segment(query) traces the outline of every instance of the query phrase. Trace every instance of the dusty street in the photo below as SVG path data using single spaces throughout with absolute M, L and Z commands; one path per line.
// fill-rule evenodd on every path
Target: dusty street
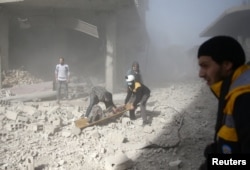
M 57 105 L 55 100 L 35 102 L 2 103 L 0 108 L 1 148 L 0 165 L 1 169 L 20 169 L 33 163 L 35 169 L 84 169 L 93 170 L 120 169 L 124 167 L 129 167 L 133 170 L 150 169 L 150 170 L 167 169 L 181 169 L 190 170 L 197 169 L 203 159 L 203 150 L 206 144 L 212 141 L 213 130 L 216 108 L 216 101 L 206 86 L 198 80 L 187 82 L 182 82 L 170 84 L 163 88 L 152 89 L 152 93 L 147 106 L 147 112 L 151 125 L 142 126 L 142 120 L 138 111 L 136 121 L 130 121 L 126 114 L 122 117 L 116 120 L 103 125 L 90 127 L 86 128 L 81 131 L 74 126 L 74 121 L 86 110 L 88 103 L 88 97 L 74 99 L 67 101 L 62 101 L 62 105 Z M 115 104 L 122 105 L 125 97 L 125 93 L 116 93 L 114 97 Z M 112 167 L 110 164 L 119 164 L 119 158 L 128 160 L 121 166 L 116 166 Z

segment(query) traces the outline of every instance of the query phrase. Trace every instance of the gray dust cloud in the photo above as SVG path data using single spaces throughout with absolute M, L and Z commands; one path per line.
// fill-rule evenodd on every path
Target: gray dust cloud
M 127 5 L 125 3 L 114 10 L 110 11 L 92 9 L 83 11 L 69 7 L 59 8 L 55 7 L 43 9 L 38 6 L 34 10 L 31 8 L 18 8 L 18 6 L 7 6 L 10 12 L 9 15 L 9 65 L 10 69 L 24 69 L 30 72 L 34 75 L 46 81 L 50 81 L 54 79 L 54 72 L 55 66 L 58 62 L 59 57 L 64 57 L 67 64 L 69 65 L 71 74 L 79 78 L 83 78 L 93 77 L 103 82 L 105 81 L 105 74 L 107 50 L 107 37 L 106 33 L 109 27 L 107 27 L 108 21 L 113 20 L 115 24 L 110 32 L 116 37 L 112 44 L 115 51 L 112 63 L 115 68 L 114 74 L 116 86 L 124 86 L 124 76 L 134 60 L 140 63 L 141 73 L 145 83 L 151 86 L 163 86 L 169 82 L 186 80 L 198 78 L 198 69 L 196 56 L 196 52 L 201 39 L 198 34 L 209 25 L 217 16 L 223 12 L 222 7 L 209 18 L 199 14 L 207 6 L 201 2 L 200 9 L 184 3 L 177 5 L 172 2 L 167 3 L 159 0 L 155 1 L 129 1 L 132 3 L 136 2 L 135 5 Z M 63 17 L 73 17 L 94 25 L 98 28 L 99 39 L 79 31 L 74 30 L 61 26 L 59 20 Z M 228 4 L 223 7 L 225 8 L 231 4 Z M 171 10 L 172 7 L 178 10 Z M 203 20 L 202 24 L 199 20 Z

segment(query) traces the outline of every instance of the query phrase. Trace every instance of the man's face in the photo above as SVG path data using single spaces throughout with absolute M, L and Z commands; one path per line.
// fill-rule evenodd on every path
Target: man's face
M 221 65 L 220 65 L 213 60 L 210 56 L 200 56 L 198 60 L 200 68 L 199 73 L 199 77 L 203 78 L 207 83 L 209 86 L 217 82 L 222 80 L 223 79 L 227 76 L 229 75 L 229 67 L 231 70 L 231 66 L 227 65 L 230 63 L 226 62 L 225 62 Z
M 134 71 L 138 71 L 138 66 L 137 65 L 133 65 L 132 68 Z
M 64 62 L 64 61 L 61 57 L 59 60 L 60 64 L 63 64 Z

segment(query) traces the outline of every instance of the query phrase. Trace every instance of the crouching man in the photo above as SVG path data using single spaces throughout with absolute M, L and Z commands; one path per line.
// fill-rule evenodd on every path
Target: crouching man
M 81 115 L 82 118 L 86 117 L 87 118 L 88 118 L 92 109 L 94 105 L 99 104 L 97 103 L 102 102 L 104 103 L 106 108 L 106 112 L 114 112 L 115 114 L 116 108 L 116 107 L 113 102 L 112 95 L 111 93 L 107 91 L 104 87 L 98 86 L 94 86 L 96 87 L 93 87 L 90 93 L 90 100 L 89 105 L 87 109 L 86 114 Z
M 143 125 L 148 124 L 148 122 L 146 114 L 146 105 L 147 101 L 150 96 L 150 89 L 143 84 L 135 81 L 135 76 L 133 75 L 129 75 L 125 77 L 128 86 L 127 95 L 125 99 L 125 105 L 130 105 L 129 112 L 131 121 L 136 119 L 135 115 L 135 111 L 136 109 L 138 104 L 140 103 L 141 114 L 143 121 Z

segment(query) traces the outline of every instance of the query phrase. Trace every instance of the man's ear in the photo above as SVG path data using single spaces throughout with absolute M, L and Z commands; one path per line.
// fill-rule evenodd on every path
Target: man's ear
M 230 61 L 223 61 L 222 66 L 224 71 L 225 69 L 226 72 L 230 72 L 231 71 L 233 67 L 233 63 Z

